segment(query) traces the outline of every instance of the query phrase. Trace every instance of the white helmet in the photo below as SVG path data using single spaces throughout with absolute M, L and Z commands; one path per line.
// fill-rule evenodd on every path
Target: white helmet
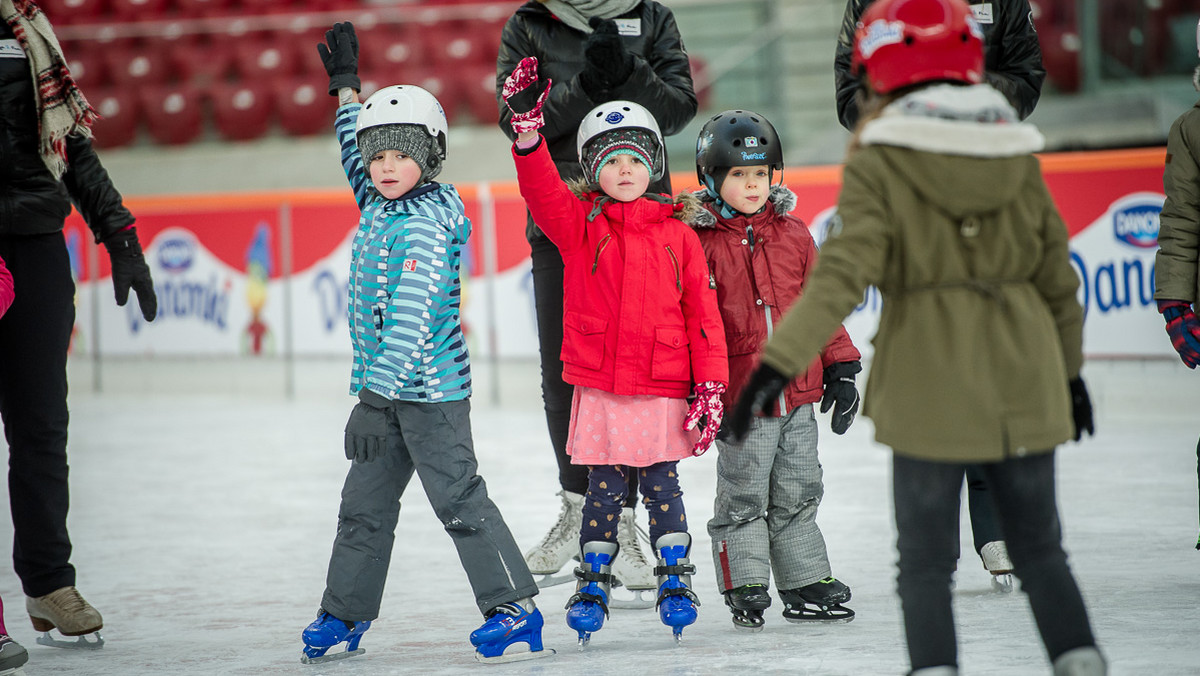
M 359 114 L 356 127 L 356 135 L 364 129 L 376 126 L 392 124 L 408 124 L 422 126 L 435 142 L 434 146 L 440 159 L 444 160 L 447 155 L 447 140 L 448 125 L 442 106 L 430 92 L 416 85 L 394 85 L 378 90 L 365 101 Z
M 577 150 L 581 164 L 586 175 L 589 170 L 585 159 L 588 146 L 593 139 L 608 132 L 620 129 L 639 129 L 649 133 L 657 146 L 653 151 L 651 174 L 651 181 L 661 178 L 665 164 L 663 141 L 658 125 L 652 114 L 644 107 L 632 101 L 614 100 L 595 106 L 581 121 L 577 136 Z

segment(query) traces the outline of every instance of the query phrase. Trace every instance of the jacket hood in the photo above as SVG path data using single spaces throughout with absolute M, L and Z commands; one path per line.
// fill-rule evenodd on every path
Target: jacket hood
M 717 217 L 713 209 L 715 205 L 715 200 L 707 190 L 702 189 L 697 191 L 684 193 L 697 201 L 698 210 L 693 217 L 683 221 L 694 229 L 713 228 L 717 225 Z M 795 208 L 797 201 L 796 194 L 784 185 L 773 185 L 769 191 L 768 199 L 775 214 L 782 216 L 788 214 Z
M 471 226 L 469 219 L 465 218 L 463 203 L 454 185 L 431 182 L 399 198 L 392 200 L 385 200 L 382 210 L 386 212 L 404 212 L 418 214 L 425 217 L 447 233 L 459 244 L 465 244 L 469 238 Z
M 860 137 L 862 146 L 875 146 L 899 177 L 925 198 L 956 216 L 992 210 L 1015 199 L 1028 172 L 1038 170 L 1038 163 L 1029 161 L 1030 154 L 1044 148 L 1044 138 L 1035 126 L 1019 121 L 1017 114 L 1002 94 L 989 85 L 960 86 L 945 84 L 920 89 L 889 104 L 879 117 L 865 124 Z
M 665 195 L 659 195 L 648 193 L 644 196 L 649 199 L 673 206 L 674 212 L 673 217 L 689 225 L 693 219 L 700 218 L 701 212 L 707 212 L 696 193 L 684 192 L 672 199 Z M 592 213 L 593 217 L 603 205 L 611 200 L 599 188 L 595 183 L 590 183 L 582 178 L 578 177 L 565 180 L 566 184 L 575 196 L 582 200 L 593 203 L 595 207 Z

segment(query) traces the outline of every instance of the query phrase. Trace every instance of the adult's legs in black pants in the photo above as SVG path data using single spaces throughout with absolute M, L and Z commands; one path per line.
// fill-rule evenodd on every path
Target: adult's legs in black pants
M 66 359 L 75 316 L 74 289 L 67 250 L 61 232 L 42 235 L 0 237 L 0 253 L 13 275 L 17 298 L 0 323 L 0 412 L 9 449 L 9 478 L 10 505 L 14 527 L 13 565 L 27 596 L 38 597 L 75 583 L 75 570 L 69 561 L 72 549 L 66 523 L 69 505 L 68 468 L 66 455 L 68 420 Z

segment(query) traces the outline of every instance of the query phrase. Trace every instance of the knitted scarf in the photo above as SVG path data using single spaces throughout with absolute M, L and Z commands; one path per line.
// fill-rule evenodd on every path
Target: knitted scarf
M 539 0 L 557 17 L 567 25 L 588 34 L 593 32 L 587 21 L 592 17 L 598 17 L 604 19 L 612 18 L 625 13 L 638 5 L 642 0 Z
M 74 133 L 91 138 L 91 125 L 99 116 L 87 101 L 70 75 L 58 41 L 48 20 L 32 0 L 0 0 L 0 17 L 9 25 L 27 57 L 35 84 L 35 97 L 39 114 L 40 155 L 46 166 L 57 179 L 66 171 L 66 137 Z

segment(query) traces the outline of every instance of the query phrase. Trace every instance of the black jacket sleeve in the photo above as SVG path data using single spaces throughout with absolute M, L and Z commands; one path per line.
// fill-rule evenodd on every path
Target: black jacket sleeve
M 62 179 L 73 202 L 94 234 L 96 242 L 100 242 L 110 235 L 134 223 L 135 219 L 123 204 L 122 196 L 117 190 L 95 152 L 90 139 L 80 135 L 67 136 L 67 169 Z
M 1000 18 L 1000 22 L 987 34 L 986 81 L 1006 96 L 1017 111 L 1021 119 L 1028 117 L 1033 111 L 1039 99 L 1046 73 L 1043 66 L 1039 43 L 1028 0 L 1008 0 L 1004 5 L 1004 13 Z
M 840 122 L 847 130 L 852 130 L 857 122 L 859 113 L 855 97 L 859 87 L 859 80 L 850 73 L 853 54 L 856 26 L 865 6 L 871 0 L 847 0 L 846 6 L 835 49 L 834 70 L 837 113 Z

